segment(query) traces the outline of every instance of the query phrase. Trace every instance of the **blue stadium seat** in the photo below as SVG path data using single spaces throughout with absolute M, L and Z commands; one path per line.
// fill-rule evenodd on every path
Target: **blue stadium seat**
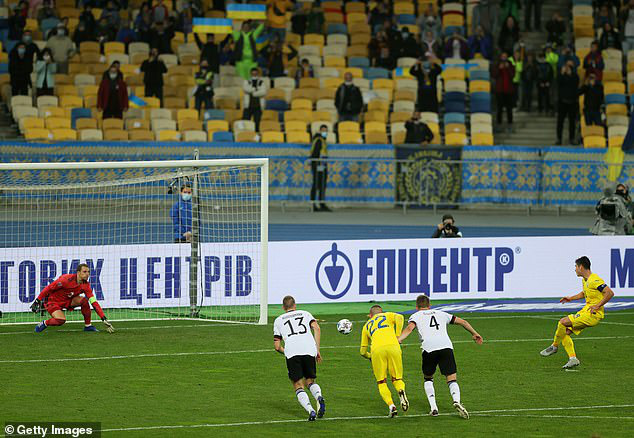
M 411 14 L 401 14 L 396 16 L 397 18 L 397 23 L 401 25 L 412 25 L 416 24 L 416 19 L 415 15 Z
M 212 141 L 217 142 L 233 142 L 233 135 L 231 132 L 223 131 L 216 131 L 218 132 L 214 132 L 212 137 Z
M 90 108 L 72 108 L 71 111 L 71 123 L 72 129 L 75 129 L 76 124 L 76 120 L 80 118 L 92 118 L 92 112 Z
M 287 110 L 288 109 L 288 105 L 286 101 L 279 99 L 272 99 L 266 101 L 266 109 L 270 110 L 283 111 Z
M 458 91 L 450 91 L 443 94 L 443 100 L 446 102 L 450 101 L 451 102 L 464 102 L 465 98 L 465 93 Z
M 471 113 L 491 113 L 491 103 L 490 99 L 488 100 L 472 100 L 470 105 Z
M 370 67 L 372 68 L 368 68 L 366 74 L 365 78 L 369 80 L 376 79 L 389 79 L 389 71 L 386 69 L 378 67 Z
M 347 27 L 345 24 L 337 23 L 333 23 L 328 25 L 327 29 L 327 33 L 330 34 L 343 34 L 347 35 L 348 33 Z
M 444 33 L 445 36 L 450 36 L 454 34 L 455 33 L 457 33 L 464 36 L 464 31 L 463 27 L 459 26 L 449 26 L 445 28 Z
M 8 73 L 8 63 L 1 63 L 0 66 L 0 74 L 3 74 Z
M 464 124 L 465 122 L 465 115 L 460 113 L 446 113 L 444 116 L 444 124 L 455 123 Z
M 613 94 L 608 94 L 605 98 L 605 103 L 608 104 L 626 104 L 626 99 L 625 95 L 612 93 Z
M 220 109 L 206 109 L 204 113 L 204 119 L 205 121 L 210 120 L 225 120 L 225 111 Z
M 472 80 L 484 80 L 489 81 L 490 79 L 490 74 L 488 71 L 484 70 L 470 70 L 469 73 L 469 79 Z
M 12 49 L 16 46 L 19 41 L 15 40 L 7 40 L 5 47 L 6 52 L 9 53 L 10 53 Z
M 352 57 L 348 59 L 348 66 L 351 67 L 359 67 L 361 68 L 370 67 L 370 64 L 368 58 L 362 57 Z
M 464 113 L 466 112 L 466 108 L 465 103 L 464 101 L 445 101 L 444 104 L 445 112 L 450 113 Z

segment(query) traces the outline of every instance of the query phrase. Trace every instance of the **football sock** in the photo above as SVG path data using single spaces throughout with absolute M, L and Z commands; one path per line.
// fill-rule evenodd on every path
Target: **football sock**
M 435 391 L 433 383 L 433 380 L 425 380 L 424 385 L 424 389 L 427 396 L 428 401 L 430 405 L 430 409 L 433 410 L 438 410 L 435 397 Z
M 456 380 L 448 382 L 448 384 L 450 393 L 454 402 L 459 403 L 460 403 L 460 390 L 458 384 Z
M 91 325 L 91 310 L 87 299 L 83 298 L 80 303 L 81 307 L 81 312 L 84 317 L 85 325 L 87 326 Z
M 398 391 L 404 391 L 405 389 L 405 385 L 402 379 L 397 379 L 393 381 L 394 388 Z
M 309 413 L 313 412 L 314 410 L 310 402 L 308 394 L 306 393 L 304 389 L 301 388 L 296 390 L 296 394 L 298 401 L 303 408 Z
M 575 349 L 574 348 L 574 344 L 571 337 L 567 335 L 562 339 L 562 344 L 565 350 L 569 357 L 569 358 L 574 357 L 576 357 Z
M 566 335 L 566 327 L 562 324 L 560 323 L 559 322 L 555 333 L 554 340 L 552 345 L 556 347 L 560 344 L 562 340 Z
M 321 389 L 319 385 L 315 383 L 313 383 L 308 386 L 308 387 L 312 394 L 315 399 L 318 400 L 320 396 L 321 398 L 322 396 Z
M 45 326 L 59 326 L 64 324 L 66 320 L 64 319 L 55 318 L 51 318 L 43 322 L 47 325 Z
M 378 388 L 381 396 L 385 403 L 389 406 L 393 405 L 394 403 L 393 402 L 392 395 L 388 387 L 387 383 L 383 382 L 378 384 Z

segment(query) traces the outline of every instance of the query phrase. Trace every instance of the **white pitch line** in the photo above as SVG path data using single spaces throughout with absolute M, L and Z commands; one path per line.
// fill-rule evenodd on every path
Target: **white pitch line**
M 116 331 L 139 330 L 169 329 L 174 328 L 191 328 L 214 327 L 234 327 L 236 326 L 224 323 L 217 324 L 213 323 L 203 323 L 199 324 L 179 325 L 153 326 L 127 327 L 116 327 Z M 35 332 L 31 330 L 29 331 L 24 331 L 8 332 L 0 333 L 0 335 L 32 334 Z M 56 332 L 73 332 L 82 331 L 82 328 L 72 329 L 74 330 L 60 329 L 56 330 Z M 83 321 L 68 321 L 67 323 L 83 323 Z
M 77 357 L 65 358 L 43 359 L 28 359 L 0 360 L 0 364 L 17 363 L 49 363 L 62 362 L 85 361 L 115 360 L 157 357 L 179 357 L 190 356 L 213 355 L 245 354 L 274 352 L 272 348 L 263 349 L 218 351 L 192 352 L 152 353 L 129 355 L 121 355 L 94 357 Z M 542 342 L 551 341 L 553 338 L 527 338 L 525 339 L 499 339 L 485 340 L 485 343 L 507 343 L 530 342 Z M 627 339 L 634 338 L 634 335 L 630 336 L 608 336 L 586 337 L 576 339 L 575 341 Z M 321 346 L 321 349 L 359 348 L 359 345 L 332 345 L 330 346 Z M 473 342 L 472 340 L 456 340 L 452 344 L 469 344 Z M 406 346 L 419 347 L 419 342 L 402 344 Z
M 227 427 L 254 426 L 280 424 L 305 423 L 307 419 L 286 419 L 282 420 L 251 421 L 247 422 L 223 423 L 212 423 L 189 425 L 173 425 L 145 426 L 121 428 L 102 429 L 101 432 L 120 432 L 149 430 L 172 429 L 207 428 Z M 634 407 L 634 403 L 625 405 L 609 405 L 587 406 L 574 407 L 534 408 L 506 409 L 475 411 L 469 414 L 476 416 L 494 416 L 508 412 L 554 411 L 565 410 L 597 409 L 618 408 L 627 408 Z M 317 422 L 330 421 L 344 421 L 357 420 L 380 419 L 388 419 L 388 416 L 357 416 L 335 417 L 324 417 Z M 400 417 L 396 417 L 397 422 L 409 418 L 417 418 L 429 416 L 427 414 L 411 414 Z M 440 416 L 454 416 L 458 414 L 452 412 L 450 413 L 441 413 Z M 614 419 L 610 417 L 589 417 L 598 420 L 603 418 Z M 568 416 L 564 417 L 574 419 L 576 416 Z M 634 417 L 623 417 L 633 419 Z
M 510 417 L 533 418 L 544 418 L 542 419 L 551 418 L 578 419 L 591 419 L 595 420 L 600 419 L 606 419 L 629 420 L 634 420 L 634 417 L 608 416 L 599 416 L 601 417 L 593 416 L 567 415 L 553 415 L 515 414 L 475 414 L 479 417 Z

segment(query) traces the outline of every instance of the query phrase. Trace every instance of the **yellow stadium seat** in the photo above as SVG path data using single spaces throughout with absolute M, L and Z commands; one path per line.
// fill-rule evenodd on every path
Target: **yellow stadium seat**
M 406 135 L 406 131 L 398 131 L 392 133 L 392 143 L 396 145 L 404 144 L 405 142 Z
M 102 119 L 102 130 L 106 131 L 107 130 L 123 130 L 124 128 L 123 120 L 115 118 L 110 118 L 106 119 Z
M 364 114 L 364 119 L 366 123 L 369 122 L 380 122 L 384 124 L 387 122 L 387 112 L 383 111 L 369 111 Z
M 37 117 L 24 117 L 19 120 L 19 123 L 21 126 L 20 130 L 23 131 L 31 129 L 45 129 L 45 120 L 41 118 Z
M 333 120 L 333 115 L 334 114 L 329 111 L 324 110 L 322 111 L 313 111 L 311 120 L 312 122 L 319 121 L 328 121 L 332 122 Z
M 158 98 L 154 97 L 145 97 L 142 99 L 146 102 L 146 106 L 149 108 L 160 108 L 160 101 Z
M 606 82 L 617 82 L 623 79 L 622 74 L 620 71 L 609 71 L 605 70 L 603 73 L 603 76 L 602 80 Z
M 126 128 L 128 131 L 139 130 L 150 130 L 150 124 L 148 120 L 137 118 L 126 119 Z
M 385 123 L 377 122 L 366 122 L 364 126 L 364 130 L 365 134 L 375 132 L 381 133 L 385 133 L 387 132 Z
M 388 138 L 386 133 L 372 132 L 370 132 L 365 134 L 365 143 L 368 144 L 387 144 L 389 143 Z
M 196 119 L 192 119 L 186 118 L 178 120 L 178 128 L 180 132 L 193 131 L 203 131 L 203 122 Z
M 176 118 L 179 124 L 181 120 L 188 119 L 198 120 L 199 118 L 199 112 L 194 109 L 184 109 L 180 108 L 182 109 L 178 109 Z M 166 107 L 168 107 L 167 104 Z
M 77 133 L 75 130 L 66 128 L 62 128 L 58 129 L 52 129 L 51 132 L 54 140 L 59 141 L 73 141 L 77 140 Z
M 235 138 L 236 142 L 257 142 L 256 133 L 252 131 L 243 131 L 237 133 Z
M 463 80 L 464 82 L 465 76 L 465 72 L 464 68 L 453 68 L 449 67 L 444 70 L 441 74 L 442 78 L 446 81 L 451 80 Z
M 472 92 L 490 92 L 491 90 L 490 83 L 489 81 L 479 80 L 474 80 L 469 83 L 469 91 Z
M 48 117 L 45 121 L 46 128 L 50 130 L 59 129 L 71 129 L 71 120 L 67 118 L 57 117 Z
M 463 26 L 464 24 L 464 17 L 460 15 L 454 14 L 447 14 L 442 17 L 442 22 L 443 28 L 445 28 L 451 26 Z
M 210 120 L 206 122 L 206 126 L 207 132 L 211 133 L 219 131 L 229 131 L 229 123 L 225 120 Z
M 299 87 L 302 88 L 312 88 L 319 89 L 320 87 L 320 83 L 319 78 L 315 78 L 305 77 L 306 78 L 301 78 L 299 82 Z
M 594 125 L 588 126 L 584 123 L 581 127 L 581 133 L 582 137 L 591 136 L 604 136 L 605 134 L 604 128 L 601 126 Z
M 129 132 L 129 140 L 134 141 L 152 141 L 154 140 L 154 136 L 150 130 L 149 130 L 137 129 L 139 130 L 134 130 Z
M 348 132 L 360 132 L 360 128 L 359 123 L 351 121 L 343 121 L 345 122 L 340 122 L 337 127 L 339 133 Z
M 356 44 L 348 47 L 347 54 L 348 57 L 367 57 L 368 55 L 368 45 L 366 44 Z
M 412 113 L 401 111 L 395 111 L 391 113 L 390 114 L 390 123 L 405 122 L 411 119 L 412 117 Z
M 627 115 L 627 108 L 625 104 L 610 104 L 606 105 L 606 115 Z
M 336 56 L 328 56 L 324 57 L 324 66 L 327 67 L 339 67 L 343 68 L 346 67 L 346 61 L 344 57 Z
M 466 132 L 466 127 L 464 124 L 456 123 L 450 123 L 446 125 L 445 126 L 445 132 L 446 134 L 453 133 L 460 133 L 465 134 Z
M 317 98 L 317 94 L 318 90 L 313 88 L 301 88 L 297 89 L 293 89 L 291 92 L 291 101 L 295 99 L 307 99 L 312 103 L 316 102 Z
M 284 135 L 282 132 L 268 131 L 264 131 L 261 135 L 261 142 L 264 143 L 284 143 Z
M 97 120 L 93 118 L 80 118 L 75 121 L 75 129 L 79 131 L 81 130 L 88 129 L 97 129 L 98 125 L 97 124 Z
M 103 133 L 101 130 L 95 129 L 83 129 L 81 130 L 77 130 L 77 131 L 79 135 L 79 140 L 84 141 L 103 141 Z
M 329 89 L 334 89 L 336 93 L 336 89 L 343 83 L 343 79 L 341 78 L 337 78 L 330 77 L 323 79 L 323 87 Z
M 57 97 L 58 96 L 79 96 L 78 88 L 74 85 L 69 85 L 65 84 L 63 85 L 56 85 L 55 89 Z
M 403 90 L 399 90 L 394 93 L 394 95 L 393 99 L 396 100 L 403 100 L 415 102 L 417 99 L 416 93 L 412 90 L 408 90 L 407 89 Z
M 295 143 L 306 144 L 311 142 L 310 136 L 308 132 L 296 131 L 286 131 L 286 143 Z
M 368 104 L 368 111 L 379 111 L 387 114 L 389 111 L 390 104 L 389 102 L 378 99 L 372 99 Z
M 169 129 L 165 129 L 157 132 L 155 132 L 156 140 L 159 141 L 169 141 L 171 142 L 176 141 L 180 141 L 180 134 L 178 131 Z
M 380 78 L 382 79 L 374 79 L 372 83 L 372 88 L 375 89 L 386 89 L 393 90 L 394 88 L 394 84 L 393 80 L 389 79 L 384 79 Z
M 96 42 L 90 41 L 85 41 L 80 43 L 79 48 L 80 53 L 84 54 L 85 53 L 94 53 L 99 54 L 100 52 L 100 44 Z
M 125 54 L 125 44 L 118 42 L 106 42 L 104 45 L 104 53 L 106 56 L 117 53 L 120 54 Z
M 610 94 L 625 94 L 625 84 L 621 82 L 604 82 L 604 93 L 605 95 Z
M 118 129 L 114 128 L 112 129 L 108 129 L 104 128 L 103 132 L 104 140 L 109 141 L 128 141 L 128 132 L 122 129 Z
M 345 9 L 346 13 L 350 13 L 354 12 L 361 13 L 365 13 L 365 12 L 366 5 L 362 2 L 346 2 L 345 5 Z
M 362 142 L 361 134 L 358 132 L 340 132 L 339 135 L 339 143 L 344 144 L 361 144 Z
M 270 131 L 274 131 L 281 132 L 281 128 L 279 122 L 276 120 L 262 120 L 259 127 L 261 132 Z
M 282 100 L 286 101 L 286 93 L 284 90 L 277 88 L 272 88 L 267 91 L 266 98 L 268 100 Z
M 312 111 L 304 110 L 295 110 L 293 111 L 288 111 L 284 112 L 284 120 L 285 124 L 291 121 L 301 121 L 305 122 L 312 119 Z
M 34 128 L 26 130 L 24 135 L 26 140 L 47 140 L 52 139 L 52 135 L 48 129 Z
M 358 46 L 362 45 L 366 47 L 367 47 L 371 39 L 371 38 L 370 34 L 362 33 L 351 33 L 350 42 L 351 42 L 351 46 Z M 352 56 L 349 49 L 348 54 L 348 56 Z
M 623 144 L 624 138 L 623 136 L 612 136 L 614 137 L 610 137 L 608 141 L 608 145 L 610 148 L 614 147 L 621 148 Z
M 297 131 L 303 132 L 307 131 L 307 122 L 304 120 L 290 120 L 286 122 L 285 123 L 285 130 L 286 132 Z
M 471 141 L 473 145 L 490 146 L 492 146 L 494 142 L 493 141 L 493 136 L 492 134 L 484 133 L 477 133 L 472 135 L 472 141 Z
M 466 135 L 462 133 L 450 133 L 445 136 L 445 143 L 448 145 L 453 145 L 462 146 L 468 144 Z
M 325 44 L 324 37 L 323 35 L 319 34 L 306 34 L 304 37 L 304 45 L 315 45 L 322 46 Z
M 310 100 L 306 99 L 295 99 L 291 101 L 291 110 L 312 110 L 312 103 Z
M 589 148 L 593 148 L 606 147 L 606 141 L 605 137 L 601 136 L 588 136 L 583 138 L 583 141 L 584 147 Z

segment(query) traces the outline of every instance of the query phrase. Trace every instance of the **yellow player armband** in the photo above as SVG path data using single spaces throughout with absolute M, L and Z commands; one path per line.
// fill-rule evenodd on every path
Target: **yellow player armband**
M 92 304 L 96 302 L 97 302 L 97 301 L 96 297 L 93 296 L 89 298 L 89 303 Z

